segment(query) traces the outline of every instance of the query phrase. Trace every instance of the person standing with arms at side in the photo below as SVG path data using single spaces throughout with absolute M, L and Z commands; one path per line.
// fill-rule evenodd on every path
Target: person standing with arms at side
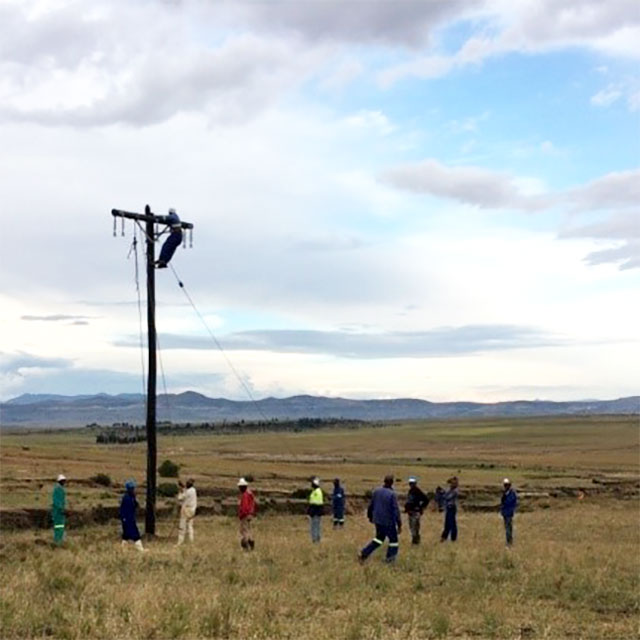
M 428 498 L 417 485 L 417 479 L 413 477 L 408 478 L 409 488 L 405 505 L 405 511 L 408 515 L 410 532 L 412 537 L 412 544 L 416 545 L 420 543 L 420 523 L 421 517 L 429 502 Z
M 320 484 L 320 479 L 316 477 L 311 480 L 311 491 L 309 495 L 308 514 L 310 521 L 310 527 L 311 539 L 313 543 L 319 543 L 321 539 L 321 519 L 324 512 L 324 496 Z
M 137 501 L 135 492 L 136 484 L 134 480 L 128 480 L 125 484 L 125 492 L 122 498 L 120 508 L 120 516 L 122 527 L 122 547 L 125 548 L 128 543 L 133 543 L 136 549 L 141 552 L 146 551 L 143 547 L 140 534 L 136 522 L 136 512 L 139 505 Z
M 503 493 L 501 497 L 501 514 L 504 520 L 507 547 L 511 547 L 513 543 L 513 518 L 517 508 L 518 500 L 516 491 L 512 488 L 510 480 L 506 477 L 503 481 Z
M 346 497 L 344 487 L 340 485 L 340 478 L 334 478 L 334 486 L 332 496 L 333 526 L 334 529 L 343 528 L 345 523 L 345 507 Z
M 238 506 L 238 516 L 240 524 L 241 547 L 246 551 L 250 551 L 254 549 L 255 545 L 251 528 L 251 523 L 256 513 L 256 506 L 254 494 L 248 487 L 248 481 L 243 477 L 238 482 L 238 487 L 240 492 Z
M 445 515 L 444 529 L 441 538 L 441 542 L 445 542 L 450 535 L 451 541 L 456 542 L 458 533 L 456 518 L 458 497 L 458 478 L 454 476 L 448 479 L 449 489 L 444 493 Z
M 193 522 L 197 509 L 197 493 L 195 488 L 193 479 L 189 478 L 186 483 L 186 489 L 182 482 L 179 482 L 180 491 L 177 497 L 177 499 L 180 504 L 180 514 L 178 538 L 178 545 L 184 544 L 185 532 L 188 532 L 189 542 L 194 543 L 194 529 Z
M 67 478 L 62 474 L 59 474 L 52 495 L 52 515 L 54 543 L 59 546 L 62 544 L 65 538 L 65 522 L 66 492 L 65 486 Z
M 389 544 L 386 556 L 386 562 L 391 563 L 395 561 L 399 550 L 398 536 L 401 532 L 402 524 L 396 495 L 392 488 L 394 480 L 393 475 L 386 475 L 383 486 L 374 490 L 367 514 L 369 521 L 375 525 L 375 536 L 368 545 L 363 548 L 358 557 L 360 562 L 364 563 L 368 557 L 384 543 L 385 538 L 389 538 Z

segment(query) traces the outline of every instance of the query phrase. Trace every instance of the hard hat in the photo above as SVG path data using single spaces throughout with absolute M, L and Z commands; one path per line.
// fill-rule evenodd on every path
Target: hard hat
M 57 482 L 65 481 L 67 479 L 63 474 L 59 474 L 57 478 Z
M 508 484 L 510 485 L 511 483 L 509 479 L 508 478 L 504 478 L 503 480 L 503 484 Z
M 136 488 L 136 484 L 135 480 L 131 479 L 125 482 L 125 489 L 127 489 L 127 490 Z
M 412 476 L 408 478 L 408 483 L 413 484 L 417 483 L 417 478 Z
M 313 486 L 319 486 L 320 484 L 320 479 L 316 477 L 314 477 L 311 481 Z
M 171 213 L 175 214 L 176 212 L 175 208 L 171 207 L 171 209 L 170 207 L 168 211 L 171 215 Z
M 240 478 L 237 484 L 238 487 L 244 487 L 248 486 L 248 483 L 244 477 Z

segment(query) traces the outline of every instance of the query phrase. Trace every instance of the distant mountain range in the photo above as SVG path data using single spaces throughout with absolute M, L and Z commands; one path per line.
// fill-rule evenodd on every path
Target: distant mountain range
M 517 401 L 494 403 L 454 402 L 437 403 L 415 399 L 357 400 L 300 395 L 287 398 L 266 398 L 255 402 L 210 398 L 196 392 L 189 391 L 179 394 L 159 395 L 157 399 L 157 419 L 176 423 L 193 422 L 214 422 L 242 420 L 319 418 L 342 418 L 374 421 L 393 420 L 569 415 L 640 414 L 640 395 L 607 401 L 594 400 L 562 402 L 540 401 Z M 49 394 L 24 394 L 0 405 L 0 427 L 30 426 L 71 427 L 95 423 L 106 425 L 121 422 L 143 425 L 145 418 L 144 396 L 140 394 L 127 394 L 111 395 L 102 393 L 95 395 L 64 396 Z

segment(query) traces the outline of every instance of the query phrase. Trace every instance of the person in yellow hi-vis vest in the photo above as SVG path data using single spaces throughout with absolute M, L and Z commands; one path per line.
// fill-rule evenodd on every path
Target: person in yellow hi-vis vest
M 61 545 L 64 540 L 65 534 L 65 521 L 66 493 L 65 489 L 66 477 L 61 473 L 57 478 L 57 482 L 53 490 L 52 499 L 52 518 L 54 530 L 54 544 Z
M 315 477 L 311 481 L 311 491 L 309 495 L 308 514 L 310 521 L 310 528 L 311 538 L 313 543 L 319 543 L 321 538 L 321 518 L 324 512 L 324 496 L 320 484 L 319 478 Z

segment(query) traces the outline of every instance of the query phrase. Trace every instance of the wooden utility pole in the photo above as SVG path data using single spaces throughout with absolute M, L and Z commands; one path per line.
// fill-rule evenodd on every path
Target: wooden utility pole
M 166 216 L 153 214 L 147 204 L 143 214 L 114 209 L 111 212 L 114 217 L 126 218 L 145 223 L 146 246 L 147 288 L 148 354 L 147 407 L 146 422 L 147 456 L 145 530 L 145 534 L 151 536 L 155 534 L 157 447 L 156 408 L 157 359 L 156 354 L 157 339 L 155 321 L 155 224 L 166 224 Z M 192 223 L 180 222 L 183 230 L 194 228 Z

